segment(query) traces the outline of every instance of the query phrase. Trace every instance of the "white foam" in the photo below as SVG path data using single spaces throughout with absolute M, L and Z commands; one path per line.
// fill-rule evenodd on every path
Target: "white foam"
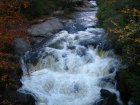
M 30 76 L 24 75 L 22 76 L 21 81 L 23 85 L 19 90 L 19 91 L 32 94 L 35 98 L 37 102 L 36 101 L 36 105 L 93 105 L 97 100 L 101 98 L 100 94 L 100 90 L 103 88 L 107 89 L 114 93 L 118 94 L 118 92 L 115 87 L 116 86 L 107 81 L 100 81 L 104 78 L 107 78 L 114 79 L 114 78 L 116 71 L 115 72 L 110 74 L 109 71 L 111 67 L 117 68 L 114 70 L 117 70 L 118 64 L 119 61 L 115 58 L 107 56 L 109 52 L 102 52 L 102 54 L 98 54 L 98 49 L 96 48 L 90 47 L 86 48 L 86 47 L 80 45 L 79 42 L 83 40 L 94 40 L 95 36 L 100 38 L 105 33 L 103 29 L 97 28 L 88 28 L 84 31 L 80 31 L 76 33 L 70 34 L 66 31 L 62 31 L 56 34 L 56 37 L 52 40 L 45 44 L 44 53 L 40 53 L 40 57 L 38 62 L 36 66 L 30 65 L 29 64 L 30 72 Z M 94 12 L 93 17 L 91 17 L 92 11 L 91 13 L 87 13 L 83 14 L 80 18 L 84 22 L 81 24 L 85 24 L 88 26 L 93 26 L 94 23 L 95 25 L 97 20 L 95 16 L 96 12 Z M 57 49 L 48 47 L 49 46 L 56 43 L 58 41 L 60 42 L 56 44 L 61 44 L 61 49 Z M 75 48 L 71 49 L 68 48 L 68 46 L 75 46 Z M 24 71 L 24 74 L 26 74 L 27 71 Z
M 21 89 L 20 90 L 24 91 L 28 91 L 32 93 L 36 98 L 37 102 L 37 105 L 92 105 L 96 100 L 100 98 L 100 89 L 102 88 L 99 84 L 101 76 L 102 77 L 104 77 L 109 75 L 109 71 L 110 66 L 114 65 L 113 62 L 117 61 L 113 58 L 110 58 L 106 56 L 105 57 L 101 57 L 97 55 L 97 50 L 92 48 L 88 48 L 87 51 L 88 55 L 93 59 L 89 62 L 88 62 L 84 59 L 89 59 L 85 56 L 81 57 L 76 54 L 72 52 L 64 52 L 67 53 L 67 57 L 65 58 L 61 57 L 59 58 L 60 60 L 56 62 L 54 61 L 50 61 L 50 63 L 46 63 L 46 65 L 48 65 L 52 64 L 52 66 L 45 67 L 45 69 L 43 69 L 33 72 L 30 77 L 26 76 L 23 76 L 21 80 L 23 85 Z M 105 88 L 110 88 L 114 90 L 115 92 L 115 85 L 114 87 L 110 87 L 106 86 Z M 65 71 L 64 66 L 66 64 L 68 68 L 69 69 Z M 46 62 L 50 59 L 44 60 L 42 58 L 42 62 Z M 64 51 L 60 51 L 58 55 L 62 55 L 60 54 Z M 67 59 L 66 63 L 64 62 L 65 60 L 63 59 Z

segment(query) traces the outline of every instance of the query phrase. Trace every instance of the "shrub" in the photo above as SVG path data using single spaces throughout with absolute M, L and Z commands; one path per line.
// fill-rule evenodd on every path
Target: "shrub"
M 140 105 L 140 103 L 139 99 L 140 93 L 139 88 L 140 90 L 140 77 L 139 79 L 140 73 L 139 69 L 140 67 L 140 7 L 140 0 L 97 0 L 97 5 L 98 3 L 99 9 L 97 14 L 98 20 L 99 18 L 99 23 L 101 27 L 105 28 L 108 33 L 108 38 L 112 43 L 114 46 L 116 52 L 122 56 L 122 63 L 128 65 L 128 67 L 125 73 L 126 75 L 130 75 L 131 76 L 126 76 L 125 79 L 129 86 L 131 90 L 131 98 L 134 103 L 134 105 Z

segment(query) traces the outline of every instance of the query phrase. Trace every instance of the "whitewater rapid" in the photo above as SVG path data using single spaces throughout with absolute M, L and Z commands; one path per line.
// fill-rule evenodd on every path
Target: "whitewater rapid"
M 68 30 L 63 30 L 54 35 L 52 39 L 46 42 L 34 51 L 27 52 L 24 58 L 25 60 L 22 59 L 22 64 L 23 62 L 22 68 L 24 72 L 23 77 L 22 75 L 21 81 L 23 85 L 19 90 L 21 92 L 33 95 L 36 101 L 36 105 L 94 105 L 97 101 L 101 99 L 100 92 L 101 89 L 106 89 L 116 94 L 119 102 L 119 93 L 116 89 L 116 85 L 115 76 L 119 66 L 119 61 L 115 55 L 112 50 L 104 50 L 106 44 L 105 39 L 106 34 L 104 30 L 100 28 L 94 28 L 91 26 L 95 26 L 97 22 L 96 11 L 90 12 L 83 12 L 77 13 L 76 19 L 69 24 L 66 24 L 66 26 L 69 26 L 76 22 L 77 22 L 81 25 L 80 28 L 81 30 L 74 25 L 69 28 L 75 27 L 75 31 L 72 32 Z M 33 57 L 37 60 L 35 64 L 31 62 Z M 28 65 L 30 76 L 26 75 L 28 71 L 27 70 Z M 28 60 L 28 62 L 24 62 Z M 69 27 L 65 28 L 68 29 Z

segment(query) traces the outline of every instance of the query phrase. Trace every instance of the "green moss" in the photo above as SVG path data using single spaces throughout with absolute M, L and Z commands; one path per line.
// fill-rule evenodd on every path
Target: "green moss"
M 101 57 L 104 58 L 106 55 L 105 51 L 101 50 L 97 50 L 96 54 Z

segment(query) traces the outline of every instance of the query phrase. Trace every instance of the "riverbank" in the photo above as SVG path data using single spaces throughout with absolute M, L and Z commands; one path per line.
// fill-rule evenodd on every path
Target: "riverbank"
M 140 11 L 139 7 L 140 2 L 139 1 L 135 1 L 117 0 L 112 1 L 112 0 L 105 1 L 103 0 L 97 0 L 97 5 L 98 3 L 99 8 L 97 16 L 99 20 L 99 26 L 103 27 L 107 31 L 108 35 L 108 38 L 112 44 L 115 49 L 115 52 L 121 56 L 122 60 L 122 65 L 123 65 L 121 69 L 117 74 L 116 78 L 118 83 L 118 88 L 121 94 L 121 97 L 124 102 L 125 105 L 128 105 L 128 102 L 132 101 L 134 105 L 140 105 L 139 97 L 140 95 L 140 90 L 139 92 L 140 86 L 140 70 L 139 72 L 140 64 L 140 40 L 139 42 L 140 34 Z

